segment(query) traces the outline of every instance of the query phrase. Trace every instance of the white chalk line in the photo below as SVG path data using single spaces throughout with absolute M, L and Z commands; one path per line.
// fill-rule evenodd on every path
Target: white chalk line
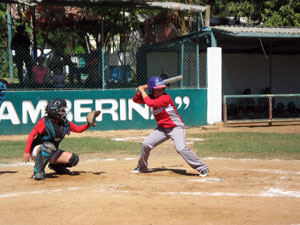
M 281 174 L 285 175 L 287 174 L 291 174 L 300 175 L 300 172 L 291 171 L 275 170 L 254 169 L 253 169 L 252 171 L 261 172 L 267 172 Z M 226 160 L 230 161 L 230 160 L 249 161 L 262 161 L 259 159 L 236 159 L 220 157 L 207 157 L 205 158 L 201 158 L 204 160 Z M 34 164 L 34 162 L 24 163 L 25 162 L 22 162 L 18 163 L 0 163 L 0 167 L 8 167 L 27 166 L 33 166 Z M 133 158 L 127 157 L 129 158 L 114 159 L 116 158 L 97 159 L 99 158 L 89 159 L 88 159 L 85 161 L 92 162 L 105 161 L 109 162 L 110 161 L 122 160 L 129 161 L 134 160 L 137 158 Z M 250 171 L 247 169 L 237 169 L 229 168 L 225 167 L 225 169 L 236 170 L 236 171 L 240 170 L 246 170 Z M 280 160 L 262 160 L 265 161 L 282 161 Z
M 206 157 L 201 159 L 206 160 L 226 160 L 230 161 L 231 160 L 248 161 L 263 161 L 259 159 L 237 159 L 221 157 Z M 21 162 L 19 163 L 0 163 L 0 167 L 8 167 L 25 166 L 31 166 L 35 164 L 33 162 L 25 163 Z M 89 159 L 85 161 L 91 161 L 89 162 L 96 161 L 114 161 L 118 159 L 111 158 L 107 158 L 109 159 Z M 126 161 L 131 160 L 135 160 L 135 158 L 123 158 L 118 160 L 126 160 Z M 285 160 L 274 159 L 276 160 L 271 159 L 273 160 L 262 160 L 265 161 L 283 161 Z M 288 160 L 291 161 L 297 161 L 295 160 Z M 297 172 L 295 173 L 300 174 L 300 172 Z M 240 170 L 238 169 L 237 169 L 235 170 Z M 261 172 L 263 172 L 262 170 Z
M 132 137 L 116 138 L 111 138 L 111 140 L 118 141 L 134 140 L 146 139 L 148 137 L 144 136 L 140 136 L 136 137 Z M 190 141 L 194 141 L 189 143 L 193 143 L 195 141 L 204 141 L 204 139 L 200 138 L 186 138 L 186 140 Z
M 5 163 L 0 164 L 0 167 L 9 167 L 26 166 L 34 166 L 34 162 L 24 163 L 25 162 L 22 162 L 18 163 L 7 163 L 3 164 Z M 111 161 L 122 160 L 126 161 L 137 160 L 134 158 L 127 157 L 127 158 L 116 159 L 114 158 L 97 159 L 96 158 L 94 159 L 89 159 L 85 161 L 91 162 L 102 161 Z
M 86 161 L 90 162 L 103 161 L 107 161 L 107 162 L 111 161 L 122 160 L 126 161 L 137 160 L 134 158 L 126 157 L 128 158 L 117 159 L 113 158 L 99 159 L 89 159 Z
M 5 163 L 1 164 L 0 165 L 2 167 L 10 167 L 25 166 L 32 166 L 35 164 L 33 162 L 23 163 L 25 162 L 22 162 L 18 163 L 9 163 L 3 164 Z
M 137 137 L 131 137 L 117 138 L 111 138 L 111 140 L 118 141 L 134 140 L 146 139 L 146 136 L 139 136 Z
M 230 161 L 230 160 L 247 161 L 254 161 L 252 162 L 261 161 L 266 161 L 270 162 L 269 161 L 273 162 L 288 161 L 300 161 L 298 160 L 286 160 L 282 159 L 284 160 L 278 159 L 262 159 L 248 158 L 238 159 L 238 158 L 222 157 L 207 157 L 202 159 L 209 160 L 225 160 Z
M 293 171 L 287 170 L 278 170 L 262 169 L 237 169 L 225 167 L 225 169 L 229 170 L 238 171 L 252 171 L 256 172 L 271 173 L 276 174 L 289 175 L 287 174 L 296 175 L 300 175 L 300 172 Z
M 111 187 L 100 188 L 93 186 L 91 187 L 72 187 L 65 189 L 41 190 L 35 191 L 23 192 L 9 193 L 0 195 L 0 199 L 17 197 L 21 196 L 30 195 L 52 194 L 59 193 L 65 193 L 69 191 L 75 191 L 90 190 L 100 192 L 120 193 L 131 194 L 146 194 L 167 195 L 200 196 L 213 196 L 234 197 L 283 197 L 296 198 L 300 198 L 300 191 L 285 191 L 281 189 L 277 188 L 271 188 L 267 191 L 262 192 L 258 193 L 249 193 L 215 192 L 211 192 L 213 193 L 207 192 L 155 192 L 139 191 L 121 190 L 117 190 Z
M 219 182 L 224 180 L 225 179 L 219 177 L 217 178 L 204 178 L 198 179 L 188 180 L 191 182 L 207 183 L 215 182 Z

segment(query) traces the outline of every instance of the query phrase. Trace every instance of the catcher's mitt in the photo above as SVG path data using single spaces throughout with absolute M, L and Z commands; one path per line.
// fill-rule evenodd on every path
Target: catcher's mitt
M 91 111 L 93 112 L 89 112 L 86 118 L 87 120 L 88 125 L 91 126 L 96 126 L 95 118 L 99 116 L 101 112 L 99 111 Z

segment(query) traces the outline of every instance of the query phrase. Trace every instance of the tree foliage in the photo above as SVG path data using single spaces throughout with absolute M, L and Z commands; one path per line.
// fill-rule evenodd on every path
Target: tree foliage
M 3 40 L 7 40 L 7 18 L 6 9 L 6 5 L 2 3 L 0 3 L 0 39 Z M 5 43 L 1 43 L 0 47 L 1 46 L 5 46 Z
M 247 18 L 247 25 L 258 25 L 279 27 L 286 26 L 293 26 L 300 27 L 300 2 L 297 0 L 269 0 L 265 1 L 257 0 L 231 0 L 204 0 L 201 1 L 202 5 L 211 5 L 211 12 L 212 16 L 217 17 L 225 17 L 229 16 L 233 17 L 238 20 L 242 18 Z

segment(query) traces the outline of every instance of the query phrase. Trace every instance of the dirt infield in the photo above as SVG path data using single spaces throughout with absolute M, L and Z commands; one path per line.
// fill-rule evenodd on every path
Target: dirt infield
M 0 164 L 0 225 L 33 224 L 78 224 L 141 225 L 168 224 L 172 225 L 193 224 L 273 224 L 300 224 L 300 162 L 296 160 L 263 160 L 220 158 L 203 158 L 210 168 L 210 176 L 203 178 L 199 177 L 196 171 L 192 170 L 175 151 L 172 143 L 168 141 L 155 149 L 151 154 L 149 162 L 150 167 L 154 168 L 154 172 L 145 174 L 134 174 L 130 172 L 136 165 L 139 155 L 110 154 L 100 154 L 82 155 L 79 165 L 72 169 L 71 175 L 57 175 L 46 169 L 47 177 L 46 181 L 36 181 L 30 178 L 32 174 L 33 163 L 25 165 L 16 159 L 10 160 L 8 164 Z M 98 135 L 115 138 L 127 138 L 139 136 L 141 140 L 133 140 L 141 142 L 143 137 L 148 135 L 151 130 L 131 131 L 91 132 L 85 134 L 92 136 Z M 284 132 L 300 133 L 300 126 L 277 127 L 278 132 Z M 265 127 L 257 128 L 229 128 L 225 130 L 244 131 L 248 129 L 252 131 L 275 132 Z M 212 132 L 197 128 L 187 129 L 187 133 Z M 216 132 L 224 130 L 220 127 Z M 5 139 L 10 137 L 1 137 Z

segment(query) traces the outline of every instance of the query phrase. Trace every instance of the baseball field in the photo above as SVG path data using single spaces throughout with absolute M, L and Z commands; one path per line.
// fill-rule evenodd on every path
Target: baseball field
M 231 128 L 218 127 L 214 129 L 193 128 L 187 129 L 187 144 L 211 169 L 208 177 L 199 177 L 197 171 L 191 169 L 176 152 L 171 140 L 160 145 L 151 152 L 149 166 L 154 172 L 142 174 L 134 174 L 130 171 L 136 166 L 139 155 L 139 145 L 152 130 L 135 130 L 88 132 L 80 134 L 72 134 L 63 141 L 74 143 L 72 148 L 80 154 L 80 163 L 67 175 L 59 175 L 47 168 L 47 179 L 39 182 L 31 178 L 33 171 L 33 162 L 23 165 L 21 155 L 27 136 L 0 136 L 0 143 L 9 145 L 9 149 L 20 149 L 12 156 L 4 149 L 0 147 L 0 225 L 34 224 L 73 224 L 145 225 L 222 224 L 262 224 L 266 225 L 283 224 L 290 225 L 300 224 L 300 125 L 282 126 L 235 127 Z M 80 152 L 78 148 L 82 148 L 77 142 L 86 136 L 92 141 L 110 140 L 109 145 L 117 143 L 114 150 L 104 151 Z M 117 145 L 128 146 L 123 149 Z

